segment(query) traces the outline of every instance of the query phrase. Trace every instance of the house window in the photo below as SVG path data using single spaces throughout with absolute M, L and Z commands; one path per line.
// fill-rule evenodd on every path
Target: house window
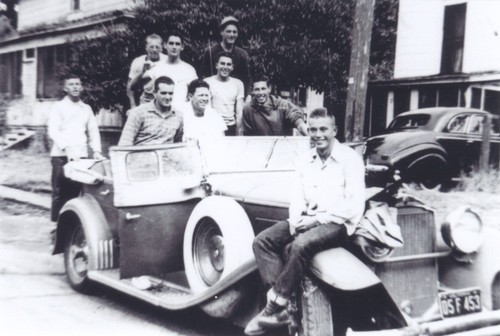
M 500 115 L 500 93 L 499 91 L 489 90 L 485 90 L 484 95 L 484 110 L 488 111 L 496 115 Z
M 459 106 L 459 90 L 456 88 L 439 88 L 438 106 L 443 107 L 455 107 Z
M 419 90 L 419 98 L 418 107 L 421 108 L 435 107 L 437 102 L 437 89 L 434 87 L 427 87 Z
M 0 77 L 3 80 L 0 80 L 0 95 L 8 98 L 12 98 L 21 94 L 21 74 L 22 54 L 22 51 L 3 54 L 0 55 Z
M 69 49 L 67 45 L 56 45 L 58 46 L 53 46 L 38 48 L 37 71 L 37 98 L 44 99 L 57 98 L 61 89 L 60 78 L 61 73 L 69 58 Z
M 410 103 L 411 93 L 409 88 L 399 88 L 401 89 L 396 89 L 394 92 L 394 116 L 396 116 L 400 114 L 401 113 L 408 111 L 410 108 Z
M 463 4 L 453 5 L 445 7 L 444 19 L 442 51 L 441 68 L 441 73 L 447 74 L 454 73 L 458 73 L 462 72 L 462 65 L 464 44 L 466 9 L 466 3 Z
M 72 10 L 76 11 L 80 10 L 80 0 L 71 0 L 72 4 Z
M 472 94 L 471 103 L 471 107 L 481 109 L 482 90 L 479 88 L 472 88 Z

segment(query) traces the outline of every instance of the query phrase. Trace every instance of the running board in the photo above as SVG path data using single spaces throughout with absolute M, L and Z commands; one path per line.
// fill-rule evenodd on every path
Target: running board
M 87 272 L 89 279 L 132 296 L 156 306 L 171 310 L 179 310 L 188 308 L 202 303 L 211 299 L 216 299 L 217 295 L 226 289 L 257 269 L 255 261 L 251 260 L 238 268 L 227 277 L 205 291 L 201 293 L 192 293 L 190 289 L 155 277 L 149 277 L 154 285 L 151 289 L 140 289 L 134 286 L 131 278 L 124 279 L 120 279 L 119 274 L 119 269 L 105 270 L 95 270 Z

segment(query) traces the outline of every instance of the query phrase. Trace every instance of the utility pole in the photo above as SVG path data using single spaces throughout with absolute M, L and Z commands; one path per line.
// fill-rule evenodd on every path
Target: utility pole
M 371 39 L 371 35 L 373 24 L 375 0 L 356 0 L 354 20 L 353 20 L 351 53 L 348 86 L 348 91 L 346 103 L 345 128 L 345 138 L 347 142 L 355 141 L 359 141 L 363 140 L 364 121 L 367 89 Z

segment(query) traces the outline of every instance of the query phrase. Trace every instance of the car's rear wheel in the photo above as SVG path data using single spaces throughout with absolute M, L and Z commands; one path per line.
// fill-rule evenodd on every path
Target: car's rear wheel
M 437 154 L 428 154 L 423 157 L 417 159 L 408 166 L 404 175 L 404 181 L 416 183 L 422 190 L 440 190 L 445 182 L 449 179 L 448 172 L 448 168 L 445 159 L 441 156 Z
M 334 330 L 331 303 L 327 295 L 316 282 L 316 281 L 306 275 L 302 282 L 302 286 L 298 293 L 299 297 L 299 307 L 301 315 L 301 323 L 298 334 L 300 336 L 334 336 Z
M 253 259 L 252 245 L 254 233 L 247 215 L 237 202 L 229 198 L 217 196 L 211 196 L 201 201 L 194 209 L 188 221 L 184 237 L 184 262 L 186 274 L 191 290 L 195 293 L 203 292 L 232 273 L 245 263 Z M 248 293 L 248 288 L 236 284 L 222 292 L 213 300 L 200 306 L 208 314 L 215 317 L 229 317 L 238 307 L 241 302 Z
M 72 288 L 80 292 L 87 293 L 92 290 L 92 285 L 91 281 L 88 277 L 89 257 L 90 253 L 84 231 L 81 225 L 78 223 L 71 228 L 68 233 L 65 245 L 64 255 L 65 267 L 68 280 Z

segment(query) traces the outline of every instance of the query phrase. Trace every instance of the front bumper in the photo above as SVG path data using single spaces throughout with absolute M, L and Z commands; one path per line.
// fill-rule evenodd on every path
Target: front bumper
M 385 165 L 377 165 L 368 163 L 365 167 L 366 177 L 366 182 L 368 186 L 372 186 L 383 187 L 390 181 L 391 181 L 392 173 L 389 167 Z
M 398 329 L 371 331 L 356 331 L 348 330 L 346 336 L 436 336 L 440 335 L 455 336 L 475 336 L 500 335 L 500 310 L 496 310 L 461 316 L 430 322 L 423 323 Z

